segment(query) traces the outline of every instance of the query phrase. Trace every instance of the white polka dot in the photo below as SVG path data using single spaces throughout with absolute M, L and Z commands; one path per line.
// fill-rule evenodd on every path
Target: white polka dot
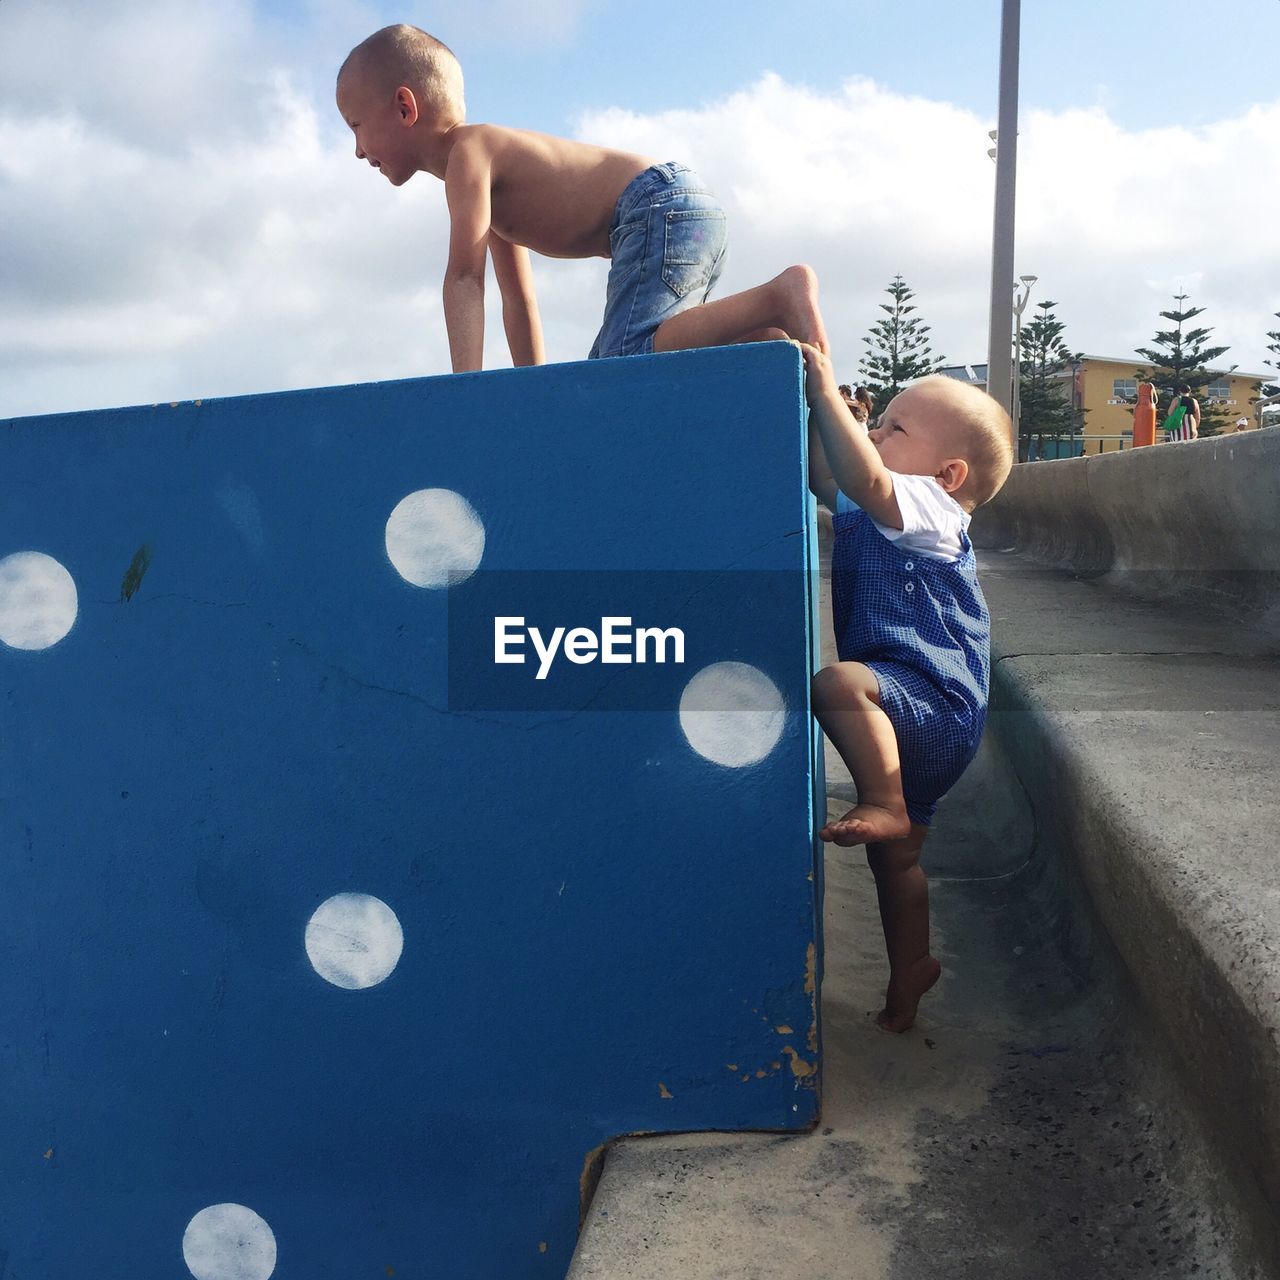
M 0 641 L 15 649 L 38 650 L 50 647 L 64 638 L 74 624 L 78 611 L 78 599 L 75 584 L 70 574 L 60 562 L 40 552 L 28 551 L 11 554 L 0 561 Z
M 456 585 L 472 575 L 481 561 L 485 544 L 484 526 L 474 509 L 462 496 L 448 489 L 422 489 L 409 494 L 397 504 L 387 521 L 385 538 L 387 555 L 398 573 L 410 583 L 419 587 L 436 588 Z
M 196 1280 L 268 1280 L 275 1268 L 277 1256 L 276 1240 L 268 1224 L 253 1211 L 239 1204 L 225 1203 L 206 1207 L 192 1218 L 183 1236 L 182 1246 L 184 1259 L 189 1270 Z
M 311 918 L 305 931 L 305 945 L 308 956 L 317 973 L 333 985 L 350 990 L 367 988 L 383 982 L 396 967 L 403 949 L 403 934 L 399 920 L 389 906 L 378 898 L 363 894 L 343 893 L 325 900 Z
M 770 678 L 755 667 L 737 662 L 722 662 L 704 668 L 689 681 L 680 700 L 680 721 L 682 729 L 691 746 L 704 757 L 722 765 L 740 767 L 758 762 L 771 752 L 781 735 L 785 721 L 785 705 L 779 690 Z

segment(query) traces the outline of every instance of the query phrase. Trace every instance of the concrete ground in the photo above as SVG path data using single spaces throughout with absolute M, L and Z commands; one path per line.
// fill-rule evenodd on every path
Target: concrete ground
M 874 1026 L 887 973 L 872 881 L 859 850 L 828 849 L 826 860 L 823 1119 L 810 1136 L 698 1135 L 625 1140 L 612 1147 L 571 1271 L 570 1280 L 779 1280 L 836 1277 L 864 1280 L 944 1280 L 977 1277 L 1078 1280 L 1083 1277 L 1261 1277 L 1247 1224 L 1228 1195 L 1218 1158 L 1154 1028 L 1091 909 L 1039 834 L 1031 807 L 993 737 L 941 812 L 925 854 L 932 895 L 935 949 L 945 969 L 911 1033 L 893 1037 Z M 830 810 L 841 813 L 852 799 L 851 783 L 833 752 L 828 752 Z

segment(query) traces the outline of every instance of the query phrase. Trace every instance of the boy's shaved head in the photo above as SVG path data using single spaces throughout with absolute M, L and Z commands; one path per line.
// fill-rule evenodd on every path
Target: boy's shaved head
M 952 434 L 955 449 L 969 464 L 969 474 L 956 497 L 972 509 L 990 500 L 1005 482 L 1013 464 L 1012 425 L 1009 415 L 987 392 L 944 375 L 935 375 L 911 384 L 907 391 L 925 396 L 939 412 Z
M 402 85 L 410 89 L 418 100 L 419 108 L 439 122 L 448 125 L 465 120 L 465 108 L 462 71 L 457 59 L 447 46 L 421 29 L 407 24 L 395 24 L 379 30 L 355 47 L 346 58 L 338 73 L 337 82 L 340 87 L 346 77 L 355 78 L 366 88 L 376 93 L 392 94 Z

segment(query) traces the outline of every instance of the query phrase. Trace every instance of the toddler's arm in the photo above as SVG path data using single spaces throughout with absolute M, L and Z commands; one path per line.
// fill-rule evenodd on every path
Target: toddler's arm
M 884 465 L 878 452 L 839 394 L 830 360 L 815 347 L 802 343 L 806 367 L 806 396 L 811 409 L 811 430 L 814 423 L 822 446 L 822 456 L 836 487 L 881 525 L 898 529 L 903 528 L 903 519 L 894 493 L 892 475 Z M 811 486 L 814 473 L 811 454 Z M 834 510 L 834 491 L 831 504 Z
M 445 173 L 446 196 L 451 222 L 449 257 L 443 284 L 443 302 L 453 373 L 481 369 L 483 361 L 485 264 L 489 245 L 491 212 L 490 155 L 478 137 L 474 134 L 455 143 Z
M 516 367 L 546 363 L 543 337 L 528 249 L 524 246 L 512 244 L 491 230 L 489 234 L 489 249 L 503 302 L 504 326 L 513 363 Z
M 810 489 L 816 498 L 834 514 L 836 510 L 836 496 L 838 487 L 827 461 L 816 419 L 816 414 L 810 413 L 808 421 L 808 480 Z

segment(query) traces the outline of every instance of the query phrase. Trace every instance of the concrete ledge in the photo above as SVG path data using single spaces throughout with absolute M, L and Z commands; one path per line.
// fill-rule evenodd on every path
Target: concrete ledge
M 1218 1138 L 1223 1159 L 1273 1257 L 1280 1257 L 1280 786 L 1275 765 L 1280 739 L 1280 433 L 1260 432 L 1074 460 L 1017 466 L 1001 494 L 973 521 L 993 617 L 995 673 L 990 727 L 1032 799 L 1042 842 L 1077 873 Z
M 1103 922 L 1213 1127 L 1259 1230 L 1276 1242 L 1280 1189 L 1280 785 L 1274 763 L 1280 748 L 1280 666 L 1258 637 L 1207 627 L 1203 619 L 1122 600 L 1106 585 L 1045 572 L 1010 554 L 986 554 L 984 581 L 996 621 L 991 727 L 1033 801 L 1040 837 L 1077 869 Z
M 1016 466 L 1002 493 L 974 517 L 973 538 L 981 549 L 1015 548 L 1041 561 L 1086 576 L 1101 576 L 1144 599 L 1183 600 L 1241 619 L 1280 639 L 1280 432 L 1262 431 L 1091 457 Z

